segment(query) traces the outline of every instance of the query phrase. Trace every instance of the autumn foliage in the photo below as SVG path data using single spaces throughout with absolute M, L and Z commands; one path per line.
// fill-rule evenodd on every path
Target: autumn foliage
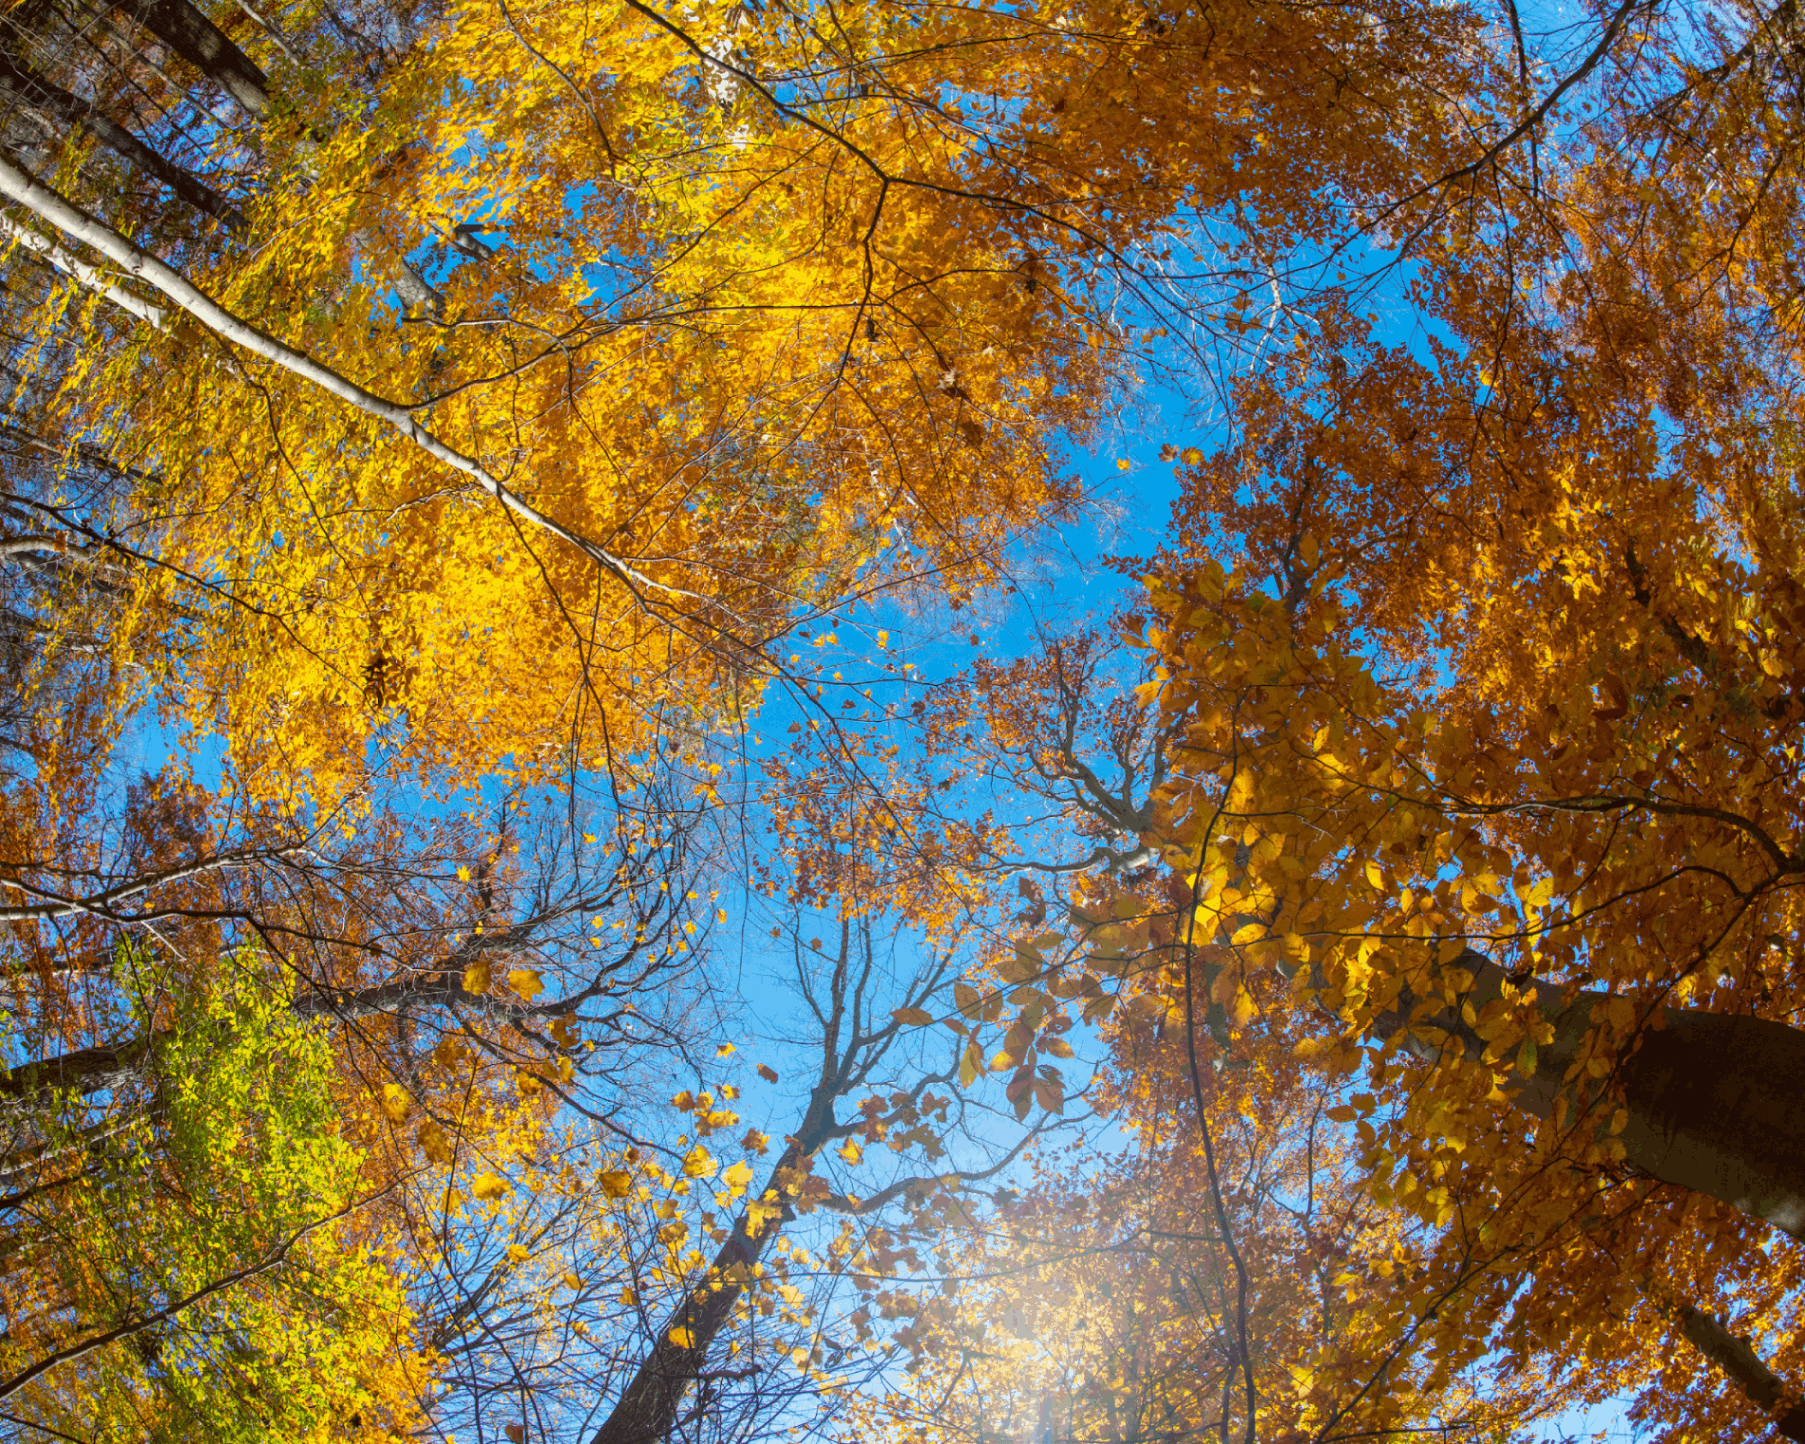
M 1595 6 L 1560 33 L 1511 5 L 854 5 L 158 0 L 116 8 L 11 0 L 0 14 L 0 460 L 0 1415 L 22 1440 L 539 1438 L 617 1444 L 802 1432 L 903 1442 L 1536 1437 L 1574 1406 L 1612 1401 L 1665 1439 L 1804 1437 L 1805 1111 L 1797 885 L 1804 872 L 1799 173 L 1805 69 L 1794 7 Z M 1078 564 L 1082 617 L 1044 610 L 1029 577 L 1111 504 L 1084 456 L 1165 402 L 1172 519 L 1141 556 Z

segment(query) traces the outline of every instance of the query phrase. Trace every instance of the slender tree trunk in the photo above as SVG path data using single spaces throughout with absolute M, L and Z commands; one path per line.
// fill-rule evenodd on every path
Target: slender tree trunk
M 855 1021 L 851 1046 L 841 1055 L 842 1029 L 846 1024 L 850 925 L 842 921 L 839 959 L 832 985 L 833 1003 L 823 1022 L 823 1066 L 800 1125 L 760 1189 L 750 1195 L 729 1236 L 717 1252 L 704 1282 L 686 1297 L 654 1339 L 651 1350 L 622 1391 L 589 1444 L 664 1444 L 677 1429 L 685 1394 L 702 1376 L 708 1350 L 730 1320 L 762 1254 L 793 1215 L 793 1191 L 802 1185 L 806 1162 L 837 1133 L 833 1106 L 860 1073 L 854 1061 L 860 1045 Z M 761 1201 L 778 1209 L 777 1217 L 765 1216 L 757 1227 L 750 1223 L 752 1203 Z
M 190 0 L 125 0 L 121 8 L 190 64 L 221 86 L 248 115 L 261 120 L 269 111 L 268 79 L 265 73 Z
M 1758 1356 L 1747 1338 L 1733 1335 L 1722 1320 L 1687 1303 L 1676 1311 L 1683 1335 L 1708 1359 L 1730 1377 L 1756 1406 L 1771 1418 L 1777 1431 L 1785 1438 L 1805 1442 L 1805 1405 L 1793 1404 L 1776 1414 L 1786 1402 L 1786 1386 Z
M 165 158 L 133 133 L 112 121 L 91 103 L 62 88 L 13 55 L 0 50 L 0 91 L 75 130 L 88 132 L 142 172 L 168 186 L 179 198 L 237 230 L 245 227 L 244 217 L 233 205 L 199 178 Z
M 707 1281 L 679 1305 L 589 1444 L 662 1444 L 676 1428 L 684 1396 L 701 1375 L 709 1348 L 730 1319 L 756 1263 L 793 1212 L 781 1182 L 787 1170 L 795 1170 L 807 1152 L 802 1142 L 793 1142 L 783 1153 L 756 1199 L 774 1195 L 782 1210 L 778 1219 L 768 1219 L 755 1235 L 748 1226 L 748 1215 L 742 1211 L 730 1236 L 712 1260 Z
M 1634 1275 L 1634 1282 L 1645 1298 L 1664 1317 L 1678 1324 L 1682 1335 L 1741 1390 L 1752 1403 L 1771 1419 L 1784 1438 L 1805 1441 L 1805 1405 L 1786 1405 L 1787 1391 L 1785 1384 L 1756 1353 L 1748 1337 L 1734 1335 L 1722 1319 L 1690 1303 L 1676 1304 L 1643 1275 Z
M 1564 1081 L 1592 1021 L 1592 1009 L 1611 995 L 1584 991 L 1563 1007 L 1561 986 L 1537 981 L 1538 997 L 1556 1032 L 1551 1043 L 1538 1049 L 1535 1070 L 1513 1095 L 1516 1106 L 1539 1117 L 1550 1117 L 1563 1091 L 1575 1105 L 1584 1086 L 1619 1099 L 1628 1116 L 1621 1137 L 1628 1163 L 1658 1180 L 1703 1193 L 1805 1240 L 1805 1032 L 1760 1018 L 1667 1008 L 1648 1021 L 1633 1049 L 1620 1059 L 1614 1076 L 1603 1080 Z M 1463 1000 L 1479 1011 L 1499 996 L 1510 975 L 1479 953 L 1469 951 L 1456 961 L 1476 978 Z M 1452 1009 L 1444 1008 L 1425 1021 L 1460 1041 L 1470 1057 L 1479 1058 L 1487 1043 Z M 1417 1000 L 1406 991 L 1396 1008 L 1376 1019 L 1375 1032 L 1386 1038 L 1400 1035 Z M 1405 1045 L 1420 1055 L 1433 1053 L 1433 1047 L 1416 1040 Z
M 87 264 L 63 247 L 16 222 L 10 216 L 0 213 L 0 235 L 12 239 L 89 290 L 111 302 L 127 313 L 159 329 L 168 325 L 169 313 L 115 285 L 111 276 Z
M 445 960 L 439 972 L 358 990 L 317 988 L 294 1000 L 289 1010 L 298 1018 L 350 1022 L 372 1017 L 393 1015 L 408 1007 L 435 1007 L 525 1023 L 556 1017 L 559 1005 L 525 1005 L 464 990 L 465 968 L 479 956 L 525 941 L 525 929 L 486 934 L 487 947 L 471 948 L 468 944 Z M 142 1073 L 160 1045 L 174 1036 L 169 1030 L 161 1030 L 107 1046 L 85 1048 L 16 1065 L 0 1076 L 0 1108 L 9 1102 L 33 1099 L 51 1091 L 86 1096 L 115 1087 Z
M 444 297 L 397 251 L 388 261 L 386 271 L 410 314 L 441 317 L 445 309 Z M 352 236 L 367 252 L 379 249 L 367 231 L 359 231 Z
M 382 398 L 305 354 L 292 349 L 221 306 L 181 274 L 28 173 L 0 149 L 0 194 L 19 204 L 70 239 L 93 247 L 130 275 L 150 285 L 216 335 L 284 369 L 394 429 L 413 444 L 471 480 L 521 520 L 566 542 L 628 587 L 641 606 L 647 605 L 647 594 L 652 591 L 713 605 L 707 598 L 653 578 L 531 504 L 473 458 L 448 445 L 422 425 L 412 408 Z
M 239 8 L 262 29 L 290 62 L 300 65 L 302 58 L 288 38 L 279 27 L 251 5 L 248 0 L 238 0 Z

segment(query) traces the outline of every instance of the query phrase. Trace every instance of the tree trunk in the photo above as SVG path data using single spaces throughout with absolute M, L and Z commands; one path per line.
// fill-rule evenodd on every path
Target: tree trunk
M 342 1022 L 395 1014 L 407 1007 L 439 1007 L 522 1023 L 556 1016 L 557 1006 L 526 1005 L 468 992 L 463 987 L 464 967 L 487 949 L 464 949 L 447 960 L 439 972 L 358 990 L 317 988 L 292 1003 L 289 1011 L 304 1021 L 319 1018 Z M 16 1065 L 0 1075 L 0 1107 L 55 1091 L 85 1096 L 116 1087 L 141 1073 L 159 1046 L 174 1035 L 165 1029 L 108 1046 L 85 1048 Z M 506 932 L 492 937 L 491 948 L 505 947 L 511 939 Z
M 190 63 L 224 88 L 248 114 L 260 119 L 267 116 L 270 105 L 267 74 L 189 0 L 122 0 L 127 12 Z M 399 252 L 379 262 L 381 270 L 393 281 L 408 313 L 441 317 L 445 307 L 444 297 Z M 367 231 L 354 232 L 351 240 L 367 253 L 383 249 Z M 277 42 L 287 48 L 286 42 L 277 35 Z
M 87 264 L 63 247 L 20 224 L 4 213 L 0 213 L 0 235 L 15 241 L 50 265 L 133 316 L 159 329 L 167 326 L 169 318 L 165 310 L 135 296 L 114 284 L 111 276 Z
M 702 1376 L 708 1350 L 729 1320 L 763 1252 L 781 1232 L 781 1224 L 793 1218 L 793 1191 L 805 1183 L 807 1161 L 836 1135 L 834 1103 L 861 1073 L 853 1062 L 860 1046 L 856 1040 L 843 1057 L 840 1052 L 840 1030 L 846 1019 L 846 986 L 850 925 L 842 922 L 840 960 L 834 976 L 832 1012 L 824 1021 L 822 1074 L 811 1093 L 801 1124 L 760 1189 L 750 1195 L 729 1237 L 713 1258 L 706 1280 L 678 1306 L 589 1444 L 664 1444 L 679 1426 L 684 1395 Z M 780 1209 L 777 1218 L 765 1217 L 757 1228 L 749 1225 L 751 1204 L 762 1200 Z
M 732 1235 L 711 1261 L 710 1281 L 687 1298 L 655 1340 L 651 1351 L 625 1386 L 611 1411 L 593 1436 L 590 1444 L 661 1444 L 675 1428 L 684 1396 L 701 1374 L 709 1347 L 727 1322 L 746 1285 L 736 1280 L 746 1278 L 791 1211 L 786 1201 L 782 1220 L 767 1220 L 759 1235 L 750 1234 L 744 1212 L 736 1221 Z M 768 1192 L 785 1167 L 793 1168 L 800 1152 L 793 1146 L 785 1151 L 767 1186 Z
M 221 338 L 275 364 L 359 410 L 390 425 L 407 440 L 471 480 L 522 521 L 565 542 L 624 585 L 643 608 L 650 592 L 711 605 L 706 597 L 658 580 L 537 508 L 472 457 L 452 448 L 423 426 L 415 409 L 380 397 L 304 353 L 296 351 L 222 307 L 187 278 L 30 175 L 0 150 L 0 192 L 70 239 L 92 246 L 127 273 L 148 283 Z
M 268 79 L 265 73 L 190 0 L 129 0 L 120 7 L 176 53 L 222 87 L 248 115 L 261 120 L 269 111 Z
M 385 267 L 386 273 L 395 285 L 409 314 L 442 317 L 445 309 L 444 297 L 397 250 Z M 366 252 L 378 250 L 368 232 L 359 230 L 351 238 L 362 245 Z
M 1733 1380 L 1759 1409 L 1770 1417 L 1779 1433 L 1788 1440 L 1805 1441 L 1805 1405 L 1793 1404 L 1776 1414 L 1786 1402 L 1786 1391 L 1782 1382 L 1762 1361 L 1746 1338 L 1735 1336 L 1720 1319 L 1689 1304 L 1676 1310 L 1683 1334 L 1696 1348 Z
M 72 128 L 92 135 L 133 166 L 167 186 L 181 199 L 237 230 L 245 226 L 244 216 L 214 189 L 160 154 L 131 132 L 105 116 L 94 105 L 60 87 L 15 56 L 0 50 L 0 92 Z
M 1622 1135 L 1626 1162 L 1658 1180 L 1704 1193 L 1805 1241 L 1805 1032 L 1760 1018 L 1667 1008 L 1646 1023 L 1633 1049 L 1620 1059 L 1614 1078 L 1602 1080 L 1628 1113 Z M 1514 1105 L 1539 1117 L 1551 1117 L 1558 1095 L 1576 1099 L 1577 1086 L 1563 1081 L 1591 1024 L 1591 1009 L 1612 995 L 1582 991 L 1563 1007 L 1561 986 L 1535 981 L 1545 1017 L 1554 1024 L 1554 1040 L 1538 1049 L 1534 1074 L 1515 1091 Z M 1461 999 L 1479 1010 L 1501 995 L 1509 974 L 1481 954 L 1468 951 L 1455 964 L 1474 973 L 1474 987 Z M 1455 1009 L 1444 1008 L 1424 1021 L 1458 1039 L 1470 1057 L 1479 1058 L 1486 1045 Z M 1406 991 L 1396 1008 L 1376 1019 L 1374 1032 L 1387 1039 L 1401 1034 L 1416 999 Z M 1406 1043 L 1419 1056 L 1433 1054 L 1434 1048 L 1419 1041 Z
M 190 0 L 130 0 L 125 11 L 198 69 L 224 88 L 248 114 L 260 119 L 267 116 L 270 104 L 267 75 Z M 445 304 L 443 296 L 399 253 L 384 260 L 383 269 L 394 283 L 406 309 L 414 315 L 442 316 Z M 360 230 L 351 238 L 366 251 L 381 251 L 372 236 Z M 286 42 L 277 36 L 277 42 L 287 48 Z
M 802 1140 L 794 1140 L 784 1151 L 760 1192 L 748 1196 L 752 1199 L 774 1198 L 783 1210 L 777 1219 L 767 1219 L 757 1234 L 749 1230 L 746 1211 L 736 1219 L 733 1233 L 712 1259 L 707 1283 L 687 1297 L 655 1340 L 651 1351 L 626 1385 L 589 1444 L 662 1444 L 676 1430 L 683 1398 L 702 1373 L 708 1349 L 730 1319 L 754 1266 L 794 1212 L 782 1182 L 811 1152 Z

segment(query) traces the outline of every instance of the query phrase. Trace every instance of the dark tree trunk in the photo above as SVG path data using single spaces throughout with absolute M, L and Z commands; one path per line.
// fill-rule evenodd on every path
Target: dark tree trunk
M 176 53 L 226 90 L 246 113 L 261 120 L 269 110 L 268 79 L 264 72 L 190 0 L 122 0 L 121 8 Z
M 1627 1163 L 1659 1180 L 1703 1193 L 1805 1240 L 1805 1031 L 1755 1017 L 1666 1008 L 1650 1021 L 1611 1078 L 1588 1083 L 1619 1098 L 1629 1117 L 1621 1135 Z M 1552 1042 L 1538 1049 L 1534 1074 L 1515 1092 L 1515 1105 L 1542 1118 L 1551 1116 L 1558 1096 L 1579 1086 L 1562 1081 L 1591 1025 L 1591 1009 L 1610 995 L 1583 991 L 1563 1007 L 1561 986 L 1537 981 L 1539 999 L 1556 1032 Z M 1474 987 L 1463 998 L 1478 1010 L 1499 996 L 1509 975 L 1479 953 L 1467 952 L 1457 963 L 1475 975 Z M 1444 1009 L 1425 1020 L 1458 1040 L 1470 1056 L 1478 1058 L 1486 1044 L 1453 1009 Z M 1396 1009 L 1378 1018 L 1374 1030 L 1384 1037 L 1398 1036 L 1416 1000 L 1407 993 Z
M 145 174 L 163 183 L 184 201 L 236 230 L 244 228 L 244 217 L 228 200 L 189 172 L 165 158 L 130 131 L 110 120 L 91 103 L 60 87 L 15 56 L 0 50 L 0 91 L 75 130 L 86 131 Z
M 807 1155 L 801 1142 L 791 1142 L 772 1171 L 763 1191 L 751 1198 L 774 1196 L 783 1209 L 779 1219 L 767 1219 L 758 1234 L 750 1232 L 745 1212 L 736 1221 L 733 1232 L 711 1261 L 709 1281 L 686 1299 L 654 1341 L 652 1350 L 628 1382 L 589 1444 L 663 1444 L 677 1426 L 684 1395 L 701 1376 L 709 1347 L 730 1319 L 752 1268 L 793 1213 L 781 1182 Z
M 480 948 L 449 961 L 443 971 L 358 990 L 317 988 L 292 1002 L 291 1011 L 301 1019 L 325 1018 L 343 1022 L 395 1014 L 408 1007 L 436 1007 L 505 1019 L 518 1023 L 553 1018 L 561 1005 L 533 1006 L 470 993 L 463 988 L 463 957 L 474 957 Z M 142 1072 L 159 1046 L 173 1035 L 166 1029 L 111 1045 L 85 1048 L 20 1064 L 0 1074 L 0 1107 L 11 1101 L 29 1101 L 54 1091 L 86 1096 L 115 1087 Z M 495 935 L 505 942 L 508 933 Z
M 664 1444 L 678 1427 L 685 1393 L 702 1378 L 708 1350 L 730 1319 L 762 1254 L 793 1215 L 793 1190 L 804 1187 L 807 1163 L 819 1148 L 835 1136 L 834 1103 L 857 1073 L 853 1061 L 858 1045 L 839 1055 L 840 1032 L 845 1016 L 849 924 L 843 923 L 839 966 L 834 977 L 834 1003 L 824 1039 L 825 1064 L 798 1129 L 759 1190 L 751 1194 L 730 1235 L 714 1256 L 706 1281 L 683 1301 L 654 1340 L 651 1348 L 589 1444 Z M 780 1210 L 756 1228 L 749 1226 L 751 1202 L 763 1200 Z

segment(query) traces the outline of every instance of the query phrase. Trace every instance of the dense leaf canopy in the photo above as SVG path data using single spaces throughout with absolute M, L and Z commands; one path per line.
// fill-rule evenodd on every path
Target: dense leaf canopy
M 581 1444 L 813 1437 L 952 1444 L 1533 1438 L 1602 1403 L 1664 1440 L 1805 1438 L 1805 982 L 1796 891 L 1805 874 L 1800 154 L 1805 154 L 1805 39 L 1794 7 L 1631 0 L 1550 17 L 1474 3 L 977 4 L 438 0 L 7 0 L 0 15 L 0 919 L 0 1425 L 20 1441 L 562 1439 Z

